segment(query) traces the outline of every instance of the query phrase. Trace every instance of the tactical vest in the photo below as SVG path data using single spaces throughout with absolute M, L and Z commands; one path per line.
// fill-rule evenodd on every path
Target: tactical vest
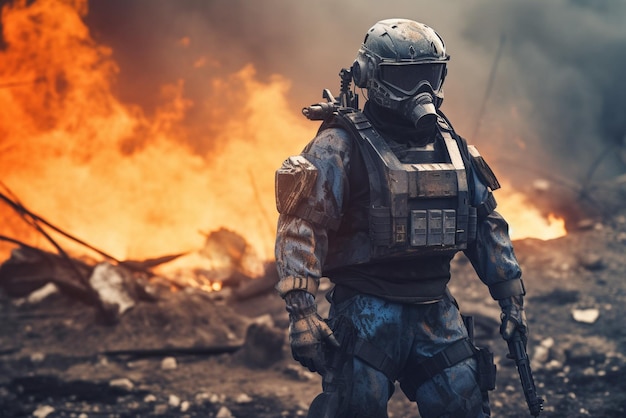
M 475 239 L 477 218 L 476 209 L 471 206 L 466 167 L 470 164 L 467 152 L 451 134 L 452 130 L 442 117 L 439 121 L 439 130 L 443 139 L 443 151 L 437 154 L 431 149 L 425 148 L 408 160 L 417 162 L 401 162 L 389 145 L 374 128 L 362 112 L 351 108 L 339 108 L 332 120 L 322 125 L 321 130 L 334 126 L 342 127 L 351 133 L 363 159 L 368 174 L 369 188 L 368 228 L 366 234 L 348 230 L 329 238 L 329 249 L 325 269 L 400 257 L 426 256 L 432 254 L 455 253 L 466 248 L 468 243 Z

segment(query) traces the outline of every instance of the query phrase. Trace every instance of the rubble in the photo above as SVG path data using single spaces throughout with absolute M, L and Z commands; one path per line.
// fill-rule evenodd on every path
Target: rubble
M 232 413 L 227 407 L 223 406 L 219 409 L 219 410 L 217 414 L 216 413 L 216 418 L 234 418 L 233 414 Z
M 285 332 L 267 324 L 261 323 L 251 323 L 246 332 L 245 342 L 240 353 L 237 354 L 244 364 L 252 368 L 265 368 L 270 366 L 285 358 L 284 350 L 285 344 Z
M 47 284 L 31 293 L 26 297 L 25 302 L 31 304 L 35 304 L 40 302 L 49 296 L 60 291 L 57 286 L 53 283 L 47 283 Z
M 572 309 L 572 316 L 574 320 L 581 323 L 592 324 L 596 322 L 600 315 L 600 311 L 595 308 L 589 308 L 585 309 Z
M 241 393 L 236 397 L 234 401 L 239 404 L 246 404 L 252 402 L 253 400 L 250 396 L 245 393 Z
M 109 317 L 116 320 L 129 309 L 135 306 L 135 298 L 129 293 L 132 288 L 131 279 L 129 272 L 121 268 L 117 268 L 110 263 L 104 262 L 96 265 L 93 270 L 88 282 L 96 293 L 100 303 Z
M 177 396 L 172 394 L 170 394 L 168 400 L 168 405 L 173 408 L 177 408 L 179 407 L 181 403 L 181 399 Z
M 176 358 L 172 357 L 165 357 L 161 362 L 161 369 L 164 370 L 175 370 L 177 367 L 177 363 Z
M 33 413 L 34 418 L 45 418 L 49 416 L 51 414 L 55 412 L 55 408 L 52 407 L 48 405 L 41 405 L 43 406 L 39 406 Z
M 600 254 L 592 253 L 586 253 L 578 255 L 579 261 L 581 266 L 588 270 L 593 271 L 601 270 L 605 267 L 603 258 Z
M 119 388 L 128 391 L 134 390 L 133 389 L 135 385 L 134 384 L 130 379 L 126 378 L 121 378 L 117 379 L 114 379 L 109 382 L 109 386 L 113 388 Z

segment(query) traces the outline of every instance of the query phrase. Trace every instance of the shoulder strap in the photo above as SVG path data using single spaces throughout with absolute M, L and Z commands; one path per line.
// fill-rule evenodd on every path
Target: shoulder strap
M 438 122 L 441 129 L 449 132 L 452 138 L 457 142 L 466 171 L 470 201 L 472 201 L 475 193 L 475 185 L 471 178 L 471 155 L 466 140 L 456 133 L 449 120 L 444 113 L 439 110 L 437 112 L 440 118 L 438 118 Z
M 321 125 L 320 130 L 336 127 L 342 128 L 350 133 L 366 166 L 368 174 L 370 186 L 370 206 L 376 207 L 380 207 L 385 205 L 383 193 L 382 179 L 373 173 L 379 172 L 377 164 L 365 142 L 364 137 L 368 135 L 372 135 L 375 131 L 369 121 L 362 112 L 351 108 L 340 108 L 332 118 L 326 121 Z
M 361 111 L 351 108 L 338 108 L 333 117 L 327 120 L 321 125 L 320 130 L 336 127 L 342 128 L 351 134 L 353 141 L 361 155 L 367 170 L 370 195 L 369 213 L 370 221 L 370 238 L 374 245 L 388 245 L 391 241 L 391 210 L 384 172 L 381 168 L 382 161 L 374 157 L 372 149 L 368 144 L 368 137 L 370 142 L 378 140 L 379 135 L 367 118 Z

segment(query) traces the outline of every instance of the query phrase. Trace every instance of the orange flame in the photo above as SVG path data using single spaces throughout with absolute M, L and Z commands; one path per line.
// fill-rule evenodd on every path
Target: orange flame
M 87 1 L 39 0 L 29 5 L 23 0 L 3 8 L 2 19 L 7 48 L 0 55 L 0 85 L 26 81 L 30 83 L 0 89 L 0 179 L 12 189 L 28 208 L 75 235 L 119 258 L 138 258 L 189 250 L 201 247 L 203 238 L 197 231 L 227 226 L 241 234 L 265 260 L 272 258 L 275 215 L 273 196 L 273 171 L 287 155 L 295 153 L 303 146 L 296 139 L 305 140 L 313 135 L 315 127 L 290 112 L 284 95 L 290 84 L 278 75 L 266 83 L 256 81 L 254 68 L 250 65 L 226 79 L 206 80 L 214 86 L 216 96 L 234 96 L 241 101 L 233 104 L 239 111 L 216 104 L 214 114 L 206 114 L 204 131 L 213 134 L 214 152 L 201 156 L 189 149 L 185 140 L 191 129 L 183 124 L 184 113 L 195 104 L 184 97 L 184 80 L 162 88 L 164 105 L 150 118 L 139 107 L 123 104 L 112 94 L 111 89 L 118 68 L 111 58 L 111 50 L 94 42 L 80 17 L 87 9 Z M 9 209 L 0 206 L 0 229 L 20 239 L 34 239 L 29 229 L 10 219 Z
M 532 205 L 523 194 L 510 191 L 511 187 L 503 184 L 503 191 L 496 192 L 497 196 L 498 206 L 496 210 L 506 219 L 509 224 L 509 234 L 513 240 L 528 238 L 535 238 L 543 240 L 548 240 L 558 238 L 566 235 L 565 220 L 551 213 L 547 217 L 542 214 L 539 209 Z M 500 193 L 507 193 L 501 196 Z

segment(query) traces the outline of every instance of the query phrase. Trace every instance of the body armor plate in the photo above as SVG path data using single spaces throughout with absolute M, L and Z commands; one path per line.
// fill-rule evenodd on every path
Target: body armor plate
M 344 265 L 355 264 L 382 259 L 439 253 L 453 253 L 466 248 L 476 221 L 475 212 L 470 206 L 466 167 L 457 142 L 448 131 L 441 129 L 445 159 L 441 161 L 434 161 L 425 155 L 425 163 L 401 162 L 390 147 L 360 111 L 348 108 L 339 108 L 336 117 L 339 124 L 353 133 L 367 169 L 370 186 L 369 227 L 369 250 L 343 248 L 330 252 L 325 266 L 330 269 Z

